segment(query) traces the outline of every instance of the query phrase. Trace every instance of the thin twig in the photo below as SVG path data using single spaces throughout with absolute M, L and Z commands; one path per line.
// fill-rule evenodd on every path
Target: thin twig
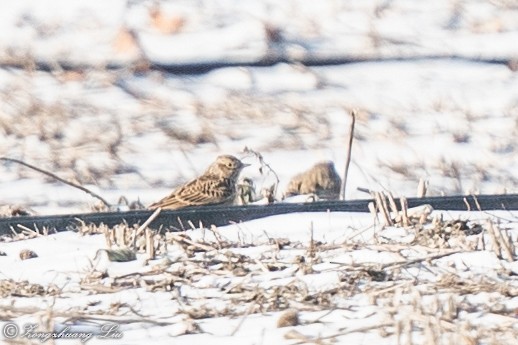
M 133 239 L 132 247 L 135 248 L 136 242 L 137 237 L 144 231 L 155 218 L 159 215 L 162 210 L 161 206 L 160 208 L 159 206 L 144 223 L 135 231 L 135 235 Z
M 214 247 L 200 243 L 195 242 L 190 239 L 189 238 L 178 235 L 173 234 L 171 237 L 174 241 L 181 243 L 183 242 L 193 246 L 204 251 L 208 252 L 216 250 Z
M 353 140 L 355 123 L 356 119 L 357 111 L 355 108 L 351 113 L 352 120 L 351 122 L 347 152 L 344 174 L 343 178 L 341 191 L 340 200 L 345 200 L 345 196 L 347 180 L 349 167 L 351 159 L 352 144 Z
M 393 326 L 395 324 L 392 322 L 385 322 L 387 323 L 382 323 L 374 325 L 367 326 L 363 326 L 354 328 L 347 329 L 338 333 L 333 334 L 328 336 L 319 337 L 315 339 L 314 339 L 308 338 L 293 344 L 294 345 L 304 344 L 310 342 L 309 340 L 311 339 L 311 343 L 312 342 L 323 340 L 336 338 L 340 336 L 347 335 L 347 334 L 359 332 L 360 333 L 364 333 L 364 332 L 385 327 Z
M 459 253 L 461 253 L 461 251 L 457 250 L 445 253 L 432 255 L 421 258 L 414 259 L 405 261 L 401 261 L 397 262 L 382 264 L 381 269 L 398 266 L 401 267 L 410 265 L 424 261 L 433 260 Z
M 34 234 L 36 236 L 43 236 L 40 233 L 21 224 L 17 224 L 17 227 L 30 234 Z
M 97 194 L 86 188 L 80 185 L 66 180 L 50 172 L 46 171 L 42 169 L 25 162 L 16 159 L 5 157 L 0 157 L 0 160 L 17 163 L 39 172 L 63 183 L 78 189 L 84 192 L 101 201 L 106 207 L 110 208 L 111 204 L 109 203 L 103 198 Z

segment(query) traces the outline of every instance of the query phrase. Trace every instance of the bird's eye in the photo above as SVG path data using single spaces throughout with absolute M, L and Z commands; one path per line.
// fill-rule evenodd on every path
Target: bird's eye
M 228 162 L 227 165 L 230 169 L 233 165 L 233 163 L 232 162 Z

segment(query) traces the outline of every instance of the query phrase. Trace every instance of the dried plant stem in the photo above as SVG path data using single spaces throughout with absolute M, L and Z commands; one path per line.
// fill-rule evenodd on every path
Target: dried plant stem
M 161 213 L 162 209 L 163 208 L 159 207 L 155 209 L 155 210 L 151 215 L 135 232 L 132 243 L 132 248 L 135 248 L 136 244 L 136 240 L 139 235 L 143 232 L 156 217 Z
M 106 227 L 103 232 L 105 237 L 106 242 L 106 246 L 107 248 L 111 248 L 115 241 L 114 240 L 114 231 L 112 231 L 107 227 Z
M 368 207 L 369 211 L 373 217 L 374 221 L 374 223 L 379 222 L 378 214 L 376 206 L 374 202 L 369 202 Z
M 275 196 L 277 191 L 277 185 L 278 187 L 280 181 L 278 176 L 276 172 L 271 167 L 268 163 L 265 162 L 263 157 L 261 153 L 257 152 L 252 149 L 245 147 L 243 150 L 244 153 L 250 154 L 256 157 L 259 161 L 261 165 L 261 174 L 262 172 L 262 168 L 263 166 L 267 168 L 269 172 L 271 172 L 274 176 L 276 180 L 276 182 L 273 189 L 273 196 Z
M 372 330 L 393 326 L 395 324 L 392 322 L 387 322 L 385 323 L 381 323 L 374 325 L 355 327 L 357 328 L 350 328 L 345 330 L 345 328 L 341 329 L 341 332 L 337 333 L 327 336 L 319 337 L 315 339 L 308 338 L 302 341 L 294 343 L 293 345 L 304 344 L 310 342 L 316 343 L 318 344 L 320 340 L 333 339 L 345 335 L 352 333 L 358 333 L 356 332 L 363 333 Z
M 407 227 L 410 224 L 408 214 L 408 202 L 406 198 L 401 196 L 400 201 L 402 213 L 402 218 L 403 226 Z
M 154 231 L 148 228 L 147 228 L 145 233 L 146 239 L 146 252 L 150 260 L 154 260 L 155 258 L 155 254 L 154 239 L 154 235 L 155 235 Z
M 390 219 L 390 214 L 388 208 L 386 197 L 382 192 L 375 192 L 375 199 L 377 208 L 383 216 L 384 224 L 386 226 L 392 226 L 393 224 L 391 217 Z
M 426 181 L 422 178 L 420 178 L 419 183 L 417 189 L 417 195 L 415 195 L 419 198 L 425 197 L 427 192 L 427 181 Z
M 310 241 L 308 255 L 311 259 L 312 261 L 315 257 L 315 246 L 314 235 L 313 220 L 312 222 L 311 220 L 309 229 L 310 231 Z
M 403 261 L 389 263 L 381 265 L 381 269 L 392 268 L 399 268 L 418 263 L 425 261 L 440 259 L 441 258 L 455 254 L 461 253 L 462 252 L 458 250 L 454 250 L 449 252 L 437 254 L 432 255 L 420 258 Z
M 0 157 L 0 160 L 17 163 L 39 172 L 63 183 L 78 189 L 84 192 L 101 201 L 106 207 L 110 208 L 111 204 L 109 203 L 103 198 L 97 194 L 86 188 L 78 184 L 64 180 L 64 179 L 52 173 L 32 165 L 23 161 L 11 158 L 5 157 Z
M 388 191 L 387 196 L 389 203 L 390 209 L 393 214 L 396 215 L 398 214 L 398 211 L 397 206 L 393 195 L 390 191 L 389 193 Z
M 494 226 L 492 221 L 488 219 L 488 232 L 493 243 L 493 249 L 498 257 L 505 258 L 509 263 L 514 261 L 510 243 L 508 243 L 507 238 L 504 237 L 499 229 Z
M 203 251 L 210 252 L 210 251 L 214 251 L 216 250 L 214 247 L 200 243 L 195 242 L 188 238 L 183 236 L 175 235 L 171 235 L 171 239 L 179 243 L 185 243 L 190 245 Z
M 116 245 L 120 248 L 125 248 L 127 247 L 126 240 L 126 235 L 127 227 L 125 226 L 119 226 L 114 229 L 115 233 L 115 241 Z
M 349 135 L 349 138 L 347 150 L 347 154 L 345 162 L 344 176 L 343 177 L 340 196 L 340 200 L 345 200 L 346 187 L 349 167 L 351 158 L 352 144 L 353 140 L 355 123 L 356 119 L 357 111 L 355 108 L 351 113 L 351 117 L 352 117 Z
M 495 230 L 491 221 L 489 220 L 488 222 L 487 231 L 491 240 L 492 245 L 492 249 L 498 257 L 501 257 L 501 253 L 500 244 L 497 239 L 496 237 Z

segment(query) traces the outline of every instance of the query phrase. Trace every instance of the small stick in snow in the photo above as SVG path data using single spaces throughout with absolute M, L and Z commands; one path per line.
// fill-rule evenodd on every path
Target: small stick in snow
M 136 240 L 137 238 L 149 225 L 160 213 L 162 210 L 161 206 L 155 209 L 155 210 L 147 220 L 134 232 L 134 235 L 132 243 L 132 248 L 135 249 L 136 245 Z
M 374 325 L 357 327 L 348 329 L 344 328 L 340 329 L 342 331 L 328 336 L 324 336 L 313 339 L 308 337 L 301 341 L 295 343 L 292 345 L 298 345 L 305 344 L 309 342 L 319 343 L 319 341 L 329 339 L 333 339 L 345 335 L 352 333 L 364 333 L 367 331 L 393 326 L 395 324 L 392 322 L 385 322 L 387 323 L 382 323 Z
M 22 232 L 25 232 L 29 234 L 30 235 L 34 235 L 35 237 L 42 236 L 40 233 L 25 226 L 21 224 L 17 224 L 17 227 L 23 230 Z
M 211 251 L 215 251 L 216 249 L 214 247 L 200 243 L 195 242 L 185 236 L 177 235 L 174 234 L 170 236 L 173 240 L 179 243 L 185 243 L 190 245 L 203 251 L 209 252 Z
M 417 263 L 425 261 L 438 259 L 444 257 L 462 252 L 458 250 L 457 250 L 449 252 L 438 254 L 410 260 L 397 262 L 383 264 L 380 269 L 393 268 L 397 267 L 399 268 Z
M 136 236 L 140 235 L 149 225 L 160 213 L 162 210 L 161 206 L 160 208 L 159 206 L 144 223 L 138 228 L 136 232 Z

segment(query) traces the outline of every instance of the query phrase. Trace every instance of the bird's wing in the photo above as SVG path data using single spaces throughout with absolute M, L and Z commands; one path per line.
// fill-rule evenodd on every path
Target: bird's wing
M 150 208 L 154 208 L 161 207 L 165 209 L 174 209 L 191 206 L 210 205 L 225 204 L 231 202 L 235 196 L 235 192 L 228 181 L 201 177 L 200 178 L 192 181 L 174 191 L 168 196 L 150 206 Z

